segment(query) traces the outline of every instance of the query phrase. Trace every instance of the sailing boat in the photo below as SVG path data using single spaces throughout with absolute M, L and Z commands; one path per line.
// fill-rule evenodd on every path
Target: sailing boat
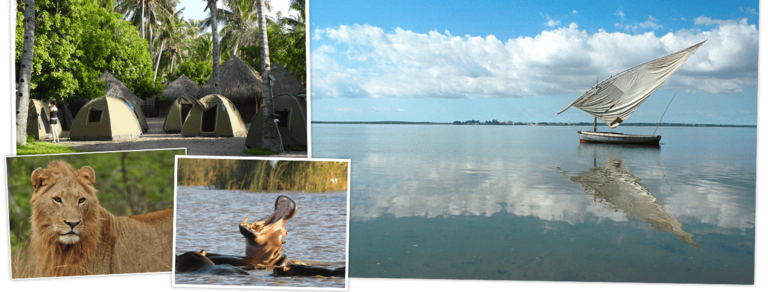
M 661 139 L 661 135 L 634 135 L 612 132 L 612 130 L 622 123 L 654 92 L 707 40 L 672 54 L 635 66 L 610 77 L 598 83 L 583 94 L 564 109 L 557 113 L 560 114 L 573 106 L 583 110 L 595 117 L 593 131 L 578 131 L 580 142 L 647 144 L 658 144 Z M 598 132 L 596 127 L 598 118 L 607 124 L 611 129 L 611 132 Z

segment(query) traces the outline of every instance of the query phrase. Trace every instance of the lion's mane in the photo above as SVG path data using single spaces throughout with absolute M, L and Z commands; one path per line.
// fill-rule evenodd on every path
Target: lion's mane
M 30 246 L 35 258 L 36 276 L 43 277 L 163 271 L 170 271 L 172 263 L 173 208 L 134 216 L 115 216 L 99 205 L 97 191 L 94 187 L 95 171 L 87 165 L 76 171 L 68 163 L 61 161 L 51 161 L 46 169 L 39 168 L 33 171 L 31 179 L 35 191 L 31 199 L 32 207 L 31 225 L 32 229 Z M 57 221 L 61 212 L 78 212 L 80 216 L 78 239 L 73 243 L 65 243 L 60 240 L 56 224 L 62 225 Z M 62 211 L 61 206 L 56 206 L 53 200 L 68 196 L 82 199 L 84 204 Z

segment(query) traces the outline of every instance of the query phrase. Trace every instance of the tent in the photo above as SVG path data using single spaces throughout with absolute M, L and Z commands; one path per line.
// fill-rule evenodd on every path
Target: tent
M 169 83 L 163 90 L 162 96 L 163 100 L 157 100 L 155 104 L 158 104 L 161 115 L 167 113 L 173 105 L 176 100 L 184 96 L 194 98 L 202 88 L 189 78 L 184 75 L 182 75 L 175 80 Z
M 184 122 L 181 132 L 183 136 L 205 136 L 228 137 L 242 137 L 246 135 L 246 129 L 239 112 L 233 103 L 224 96 L 212 94 L 204 97 L 195 102 Z
M 135 113 L 130 108 L 129 103 L 122 99 L 106 96 L 93 99 L 84 105 L 80 110 L 74 120 L 69 134 L 70 140 L 111 140 L 134 139 L 139 137 L 142 133 L 142 128 Z
M 108 96 L 122 98 L 129 101 L 134 103 L 136 105 L 140 105 L 141 101 L 134 93 L 119 80 L 109 72 L 105 71 L 99 78 L 105 81 L 108 87 L 105 96 Z
M 51 128 L 49 122 L 49 109 L 48 104 L 36 99 L 30 99 L 28 114 L 27 134 L 34 136 L 36 140 L 41 140 L 44 138 L 52 137 Z M 62 127 L 59 125 L 56 129 L 60 136 Z
M 142 133 L 147 133 L 149 129 L 144 113 L 138 105 L 134 103 L 129 100 L 121 98 L 117 99 L 121 100 L 126 103 L 126 104 L 130 109 L 133 113 L 139 123 L 142 130 Z
M 306 97 L 303 95 L 282 94 L 273 98 L 274 109 L 278 119 L 277 127 L 278 127 L 284 151 L 289 150 L 307 151 L 307 129 L 306 106 Z M 264 111 L 260 109 L 254 117 L 251 123 L 246 140 L 245 147 L 247 148 L 262 147 L 263 126 Z
M 242 115 L 243 121 L 249 121 L 253 116 L 262 103 L 262 82 L 261 78 L 257 72 L 236 56 L 232 56 L 220 66 L 219 83 L 219 94 L 225 97 L 235 104 Z M 208 80 L 197 95 L 198 99 L 215 93 L 212 80 Z
M 181 133 L 183 126 L 185 120 L 192 108 L 196 103 L 197 100 L 191 97 L 182 96 L 174 100 L 174 101 L 166 117 L 163 127 L 163 131 L 166 133 Z
M 144 133 L 148 132 L 149 128 L 143 112 L 140 107 L 141 101 L 136 95 L 119 80 L 108 71 L 106 71 L 98 77 L 105 81 L 108 87 L 105 96 L 118 98 L 124 100 L 137 118 L 141 126 L 143 134 Z

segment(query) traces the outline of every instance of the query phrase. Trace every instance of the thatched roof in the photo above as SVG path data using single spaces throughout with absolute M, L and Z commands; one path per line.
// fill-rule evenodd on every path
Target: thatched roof
M 271 74 L 276 80 L 273 84 L 273 89 L 272 87 L 273 96 L 277 96 L 281 94 L 287 93 L 295 95 L 302 94 L 306 94 L 306 90 L 298 80 L 289 72 L 277 63 L 271 65 Z
M 202 88 L 193 81 L 184 75 L 183 75 L 178 78 L 167 85 L 164 89 L 162 95 L 166 102 L 175 100 L 183 96 L 191 97 L 195 97 Z
M 261 78 L 258 73 L 236 56 L 232 56 L 224 63 L 220 66 L 219 79 L 219 93 L 227 98 L 236 104 L 241 101 L 255 98 L 259 104 L 262 99 L 262 83 Z M 212 81 L 210 78 L 207 83 L 202 88 L 196 97 L 199 99 L 208 95 L 213 94 L 213 86 Z
M 106 96 L 121 98 L 132 101 L 137 104 L 141 104 L 141 100 L 129 89 L 119 80 L 109 72 L 105 71 L 99 78 L 105 81 L 108 87 L 106 91 Z

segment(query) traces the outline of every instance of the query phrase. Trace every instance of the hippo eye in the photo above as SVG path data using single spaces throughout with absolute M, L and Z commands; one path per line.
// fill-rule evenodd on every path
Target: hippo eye
M 62 202 L 61 198 L 57 197 L 54 197 L 53 200 L 58 203 L 61 203 Z
M 84 198 L 80 198 L 78 202 L 80 203 L 78 204 L 80 204 L 84 203 L 86 199 Z

